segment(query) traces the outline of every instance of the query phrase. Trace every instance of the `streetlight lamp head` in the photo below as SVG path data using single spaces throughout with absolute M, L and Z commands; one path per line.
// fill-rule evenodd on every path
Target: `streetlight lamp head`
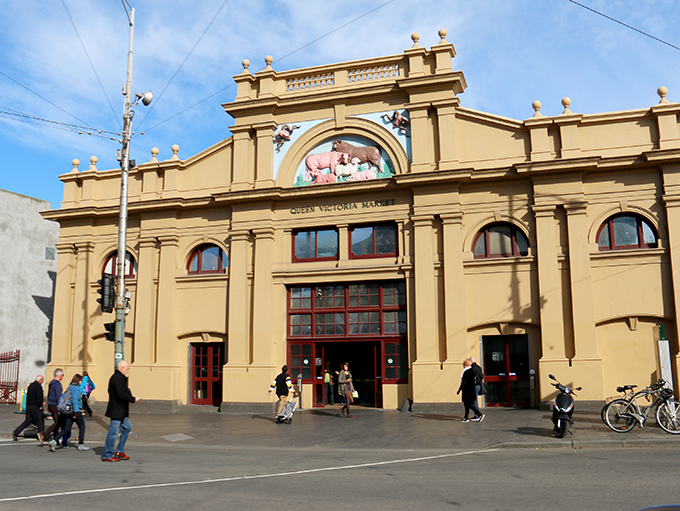
M 144 93 L 137 93 L 135 94 L 138 99 L 137 104 L 141 100 L 144 106 L 148 106 L 151 102 L 153 98 L 153 93 L 150 91 L 148 91 Z

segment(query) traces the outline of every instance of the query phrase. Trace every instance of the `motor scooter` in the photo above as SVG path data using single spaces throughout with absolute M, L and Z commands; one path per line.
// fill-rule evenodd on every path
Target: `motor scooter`
M 572 396 L 575 395 L 574 390 L 579 391 L 583 388 L 579 387 L 572 390 L 567 386 L 563 385 L 556 379 L 554 375 L 549 374 L 549 378 L 558 383 L 550 383 L 561 392 L 557 395 L 553 404 L 552 419 L 554 426 L 554 433 L 557 438 L 563 438 L 569 431 L 569 427 L 574 424 L 572 418 L 574 407 L 574 400 Z

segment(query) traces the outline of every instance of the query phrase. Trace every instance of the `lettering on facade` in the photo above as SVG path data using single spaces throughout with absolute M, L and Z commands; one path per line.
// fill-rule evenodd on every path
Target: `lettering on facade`
M 339 211 L 346 211 L 358 209 L 363 209 L 380 208 L 392 206 L 396 204 L 396 199 L 391 199 L 375 200 L 369 201 L 340 203 L 336 204 L 298 207 L 291 208 L 290 211 L 291 215 L 313 214 L 317 212 L 324 213 Z

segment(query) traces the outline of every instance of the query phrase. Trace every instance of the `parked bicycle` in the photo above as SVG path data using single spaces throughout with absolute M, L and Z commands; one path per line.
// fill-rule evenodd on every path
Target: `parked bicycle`
M 622 399 L 629 400 L 633 397 L 634 393 L 633 389 L 637 388 L 637 385 L 626 385 L 624 386 L 620 386 L 616 388 L 616 391 L 622 395 L 613 396 L 605 399 L 605 404 L 601 410 L 601 419 L 604 424 L 607 425 L 605 414 L 607 408 L 611 402 L 618 399 Z
M 632 430 L 637 423 L 643 428 L 647 419 L 654 410 L 657 423 L 665 431 L 672 434 L 680 434 L 680 419 L 677 414 L 680 410 L 680 402 L 674 399 L 672 389 L 665 388 L 666 382 L 661 379 L 638 392 L 633 394 L 628 393 L 626 398 L 616 399 L 607 404 L 603 412 L 605 422 L 613 431 L 623 433 Z M 624 391 L 631 390 L 631 386 L 621 387 L 616 391 Z M 647 405 L 639 403 L 642 397 L 652 404 Z

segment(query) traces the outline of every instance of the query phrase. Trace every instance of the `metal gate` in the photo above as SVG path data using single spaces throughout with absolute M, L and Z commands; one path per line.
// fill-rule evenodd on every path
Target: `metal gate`
M 0 353 L 0 403 L 16 404 L 17 400 L 18 379 L 20 355 L 20 350 L 10 352 Z

